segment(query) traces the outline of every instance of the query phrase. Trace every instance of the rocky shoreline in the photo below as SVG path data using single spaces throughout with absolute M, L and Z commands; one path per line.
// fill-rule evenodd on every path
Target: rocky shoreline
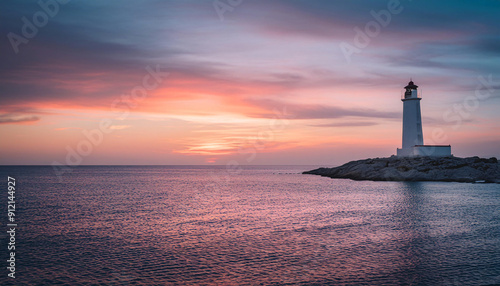
M 390 181 L 433 181 L 479 183 L 500 183 L 500 165 L 497 159 L 493 157 L 488 159 L 476 157 L 461 158 L 452 156 L 446 157 L 400 157 L 392 156 L 387 158 L 377 158 L 352 161 L 341 166 L 332 168 L 321 168 L 303 172 L 303 174 L 311 174 L 335 178 L 345 178 L 355 180 Z

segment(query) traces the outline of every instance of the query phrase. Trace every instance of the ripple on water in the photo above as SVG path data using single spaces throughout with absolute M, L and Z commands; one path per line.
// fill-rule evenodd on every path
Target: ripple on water
M 214 175 L 224 177 L 224 169 L 204 167 L 126 167 L 81 167 L 65 177 L 63 183 L 55 183 L 51 168 L 35 167 L 0 168 L 2 175 L 7 171 L 19 177 L 19 218 L 18 277 L 14 284 L 2 276 L 1 285 L 293 285 L 486 285 L 500 282 L 500 193 L 496 185 L 440 183 L 356 182 L 301 175 L 292 167 L 254 167 L 237 175 L 231 175 L 228 181 L 214 182 Z M 7 243 L 3 235 L 1 245 Z

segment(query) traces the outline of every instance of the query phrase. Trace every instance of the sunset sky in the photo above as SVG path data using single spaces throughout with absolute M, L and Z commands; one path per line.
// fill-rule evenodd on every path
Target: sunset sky
M 228 164 L 310 164 L 337 165 L 353 159 L 391 156 L 401 146 L 402 112 L 401 92 L 411 77 L 421 90 L 424 140 L 425 144 L 451 144 L 454 156 L 500 157 L 500 24 L 500 1 L 267 1 L 261 0 L 151 1 L 69 1 L 41 0 L 50 3 L 48 13 L 35 1 L 1 1 L 0 6 L 0 135 L 0 164 L 68 164 L 68 155 L 75 151 L 81 159 L 77 164 Z M 26 19 L 37 31 L 26 28 Z

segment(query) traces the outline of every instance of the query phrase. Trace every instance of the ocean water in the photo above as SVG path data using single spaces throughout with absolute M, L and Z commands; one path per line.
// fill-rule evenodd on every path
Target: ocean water
M 2 230 L 0 238 L 1 260 L 0 285 L 491 285 L 500 283 L 500 185 L 432 182 L 359 182 L 299 174 L 314 166 L 250 166 L 237 173 L 229 171 L 223 166 L 85 166 L 76 168 L 59 182 L 51 167 L 1 167 L 0 172 L 4 193 L 0 194 Z M 16 279 L 7 277 L 8 242 L 7 227 L 7 175 L 16 178 Z

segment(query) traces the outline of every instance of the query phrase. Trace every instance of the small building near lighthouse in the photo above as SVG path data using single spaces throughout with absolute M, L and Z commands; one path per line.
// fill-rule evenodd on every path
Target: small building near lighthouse
M 401 157 L 424 156 L 431 156 L 436 157 L 447 156 L 451 156 L 451 145 L 424 145 L 420 104 L 421 96 L 418 92 L 418 86 L 411 80 L 405 88 L 405 92 L 401 99 L 403 102 L 403 119 L 402 142 L 402 148 L 397 150 L 397 156 Z

